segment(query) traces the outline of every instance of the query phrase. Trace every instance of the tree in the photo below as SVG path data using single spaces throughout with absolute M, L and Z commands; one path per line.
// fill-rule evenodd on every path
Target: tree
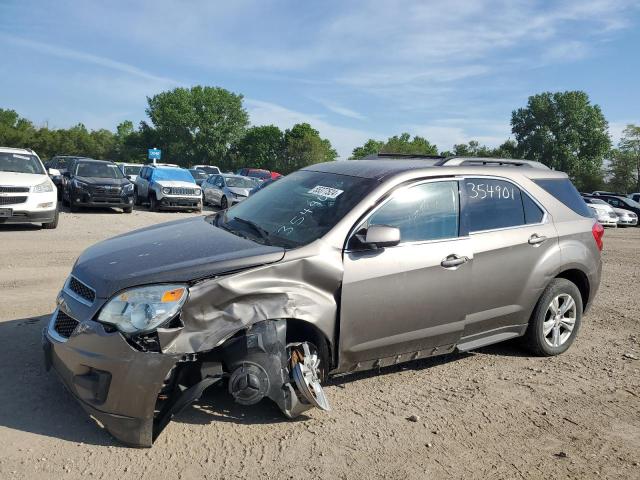
M 355 148 L 352 153 L 351 159 L 358 159 L 363 158 L 370 154 L 385 153 L 424 155 L 438 155 L 437 147 L 424 138 L 419 136 L 414 136 L 413 140 L 408 132 L 398 135 L 389 138 L 386 142 L 370 139 L 361 147 Z
M 539 161 L 554 169 L 567 172 L 580 190 L 586 188 L 587 183 L 592 184 L 595 179 L 602 177 L 602 161 L 610 150 L 611 144 L 607 131 L 608 124 L 598 105 L 591 105 L 587 93 L 579 91 L 555 92 L 547 92 L 529 97 L 527 106 L 512 112 L 511 126 L 517 142 L 518 154 L 523 158 Z
M 314 129 L 307 123 L 300 123 L 285 131 L 283 139 L 283 152 L 277 165 L 277 171 L 281 173 L 286 174 L 308 165 L 323 162 L 332 161 L 337 158 L 337 151 L 331 147 L 329 140 L 321 138 L 318 131 Z
M 626 154 L 629 155 L 632 160 L 635 169 L 634 173 L 636 184 L 634 189 L 636 192 L 640 192 L 640 126 L 638 126 L 631 124 L 624 129 L 622 138 L 619 145 L 620 150 Z
M 189 89 L 182 88 L 166 91 L 148 98 L 148 107 L 146 111 L 153 125 L 157 140 L 156 146 L 163 149 L 163 159 L 186 166 L 196 163 L 213 163 L 227 169 L 230 165 L 228 154 L 231 146 L 241 139 L 249 122 L 248 115 L 242 104 L 243 96 L 218 87 L 209 87 L 195 86 Z
M 29 147 L 35 133 L 35 129 L 30 121 L 21 117 L 15 110 L 10 110 L 0 109 L 0 145 L 10 147 L 20 148 Z
M 350 159 L 360 159 L 370 155 L 374 155 L 380 152 L 384 146 L 386 142 L 372 139 L 369 139 L 363 146 L 354 148 L 352 152 Z
M 233 154 L 233 162 L 237 168 L 249 166 L 271 170 L 276 170 L 278 163 L 282 157 L 284 152 L 284 134 L 277 126 L 271 125 L 265 126 L 256 126 L 249 128 L 244 136 L 235 146 Z

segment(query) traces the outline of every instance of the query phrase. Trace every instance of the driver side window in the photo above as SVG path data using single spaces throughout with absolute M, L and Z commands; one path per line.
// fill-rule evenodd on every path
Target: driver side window
M 444 239 L 458 237 L 459 227 L 459 190 L 457 181 L 437 181 L 418 185 L 402 189 L 394 193 L 389 201 L 385 204 L 369 218 L 368 225 L 387 225 L 399 228 L 401 242 L 411 242 Z

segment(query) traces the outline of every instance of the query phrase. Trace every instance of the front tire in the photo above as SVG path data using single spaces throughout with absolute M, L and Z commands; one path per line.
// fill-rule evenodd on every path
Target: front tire
M 533 353 L 540 356 L 553 356 L 558 355 L 566 351 L 574 341 L 581 324 L 583 309 L 581 293 L 575 284 L 568 280 L 561 278 L 555 278 L 547 287 L 540 298 L 534 310 L 524 337 L 524 345 Z
M 226 210 L 228 207 L 228 202 L 226 196 L 221 197 L 220 206 L 222 210 Z
M 123 207 L 123 212 L 126 214 L 131 214 L 133 209 L 133 207 L 125 207 L 124 209 Z
M 58 223 L 59 219 L 59 208 L 56 208 L 54 219 L 53 218 L 52 222 L 47 223 L 43 223 L 42 226 L 43 229 L 53 229 L 57 228 Z
M 158 210 L 158 202 L 157 198 L 155 194 L 150 194 L 149 197 L 149 207 L 150 211 L 157 212 Z

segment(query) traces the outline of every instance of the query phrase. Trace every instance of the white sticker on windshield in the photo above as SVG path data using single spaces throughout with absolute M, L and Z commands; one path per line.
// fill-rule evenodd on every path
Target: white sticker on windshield
M 17 154 L 13 154 L 13 157 L 16 158 L 24 160 L 30 160 L 30 157 L 25 156 Z
M 338 196 L 344 192 L 341 190 L 329 187 L 319 185 L 308 191 L 308 193 L 324 197 L 328 199 L 334 199 L 338 197 Z

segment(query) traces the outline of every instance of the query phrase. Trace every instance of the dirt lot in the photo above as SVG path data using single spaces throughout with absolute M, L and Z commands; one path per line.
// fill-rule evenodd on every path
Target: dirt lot
M 640 229 L 608 230 L 605 239 L 605 277 L 595 305 L 585 320 L 577 341 L 567 354 L 552 359 L 530 358 L 513 344 L 495 346 L 467 354 L 457 354 L 333 381 L 326 389 L 334 410 L 328 414 L 315 410 L 299 421 L 286 421 L 273 404 L 265 402 L 255 407 L 241 407 L 228 400 L 221 390 L 212 390 L 168 426 L 152 449 L 125 449 L 92 422 L 64 389 L 53 373 L 43 371 L 40 336 L 57 293 L 80 251 L 94 242 L 134 228 L 187 215 L 136 211 L 132 215 L 104 212 L 62 214 L 59 229 L 50 231 L 27 227 L 0 226 L 0 479 L 91 478 L 221 478 L 484 478 L 640 478 L 640 274 Z

